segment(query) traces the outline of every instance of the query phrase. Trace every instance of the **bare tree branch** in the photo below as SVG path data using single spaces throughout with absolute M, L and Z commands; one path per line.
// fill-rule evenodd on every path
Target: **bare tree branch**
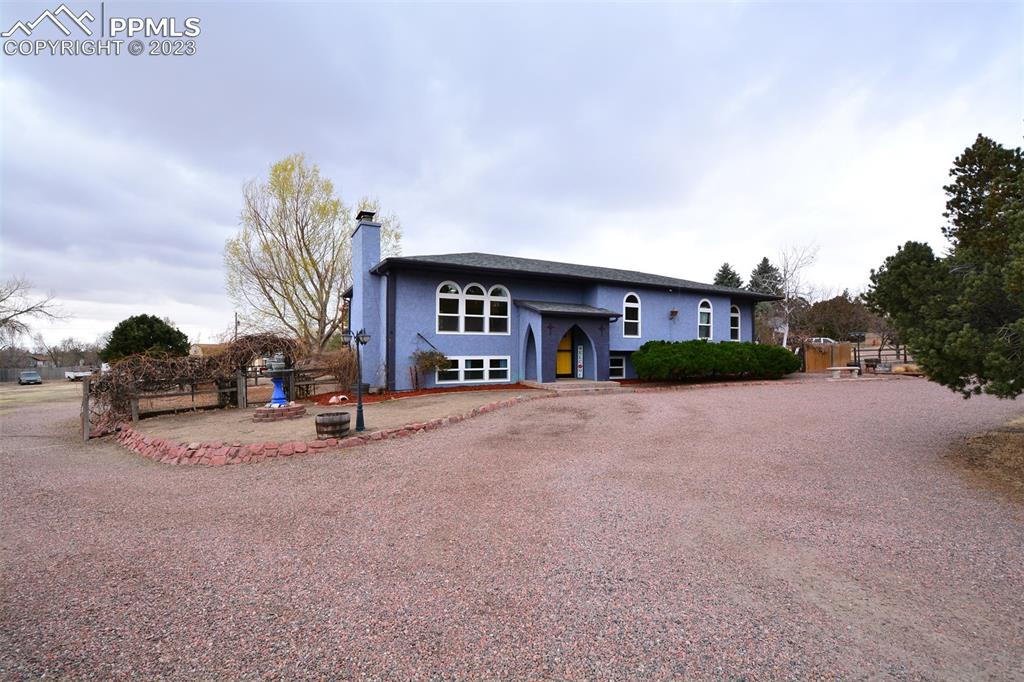
M 226 285 L 229 295 L 239 308 L 247 328 L 290 333 L 311 351 L 323 350 L 330 338 L 342 325 L 344 306 L 341 294 L 351 282 L 351 237 L 354 227 L 351 210 L 335 195 L 333 184 L 321 176 L 318 166 L 307 164 L 303 155 L 297 153 L 273 165 L 265 182 L 249 181 L 243 188 L 243 205 L 239 233 L 225 244 Z M 385 256 L 399 254 L 401 225 L 395 215 L 380 216 L 378 201 L 362 198 L 358 208 L 377 211 L 382 225 L 382 251 Z
M 783 335 L 782 346 L 788 346 L 790 326 L 797 311 L 809 304 L 814 292 L 813 286 L 805 280 L 805 271 L 816 259 L 818 247 L 814 245 L 799 246 L 790 246 L 780 251 L 778 268 L 781 276 L 781 293 L 783 298 L 777 305 Z
M 25 277 L 11 277 L 0 284 L 0 335 L 12 341 L 23 335 L 27 335 L 30 331 L 29 320 L 37 319 L 61 319 L 65 316 L 56 303 L 52 294 L 41 295 L 33 294 L 31 284 Z

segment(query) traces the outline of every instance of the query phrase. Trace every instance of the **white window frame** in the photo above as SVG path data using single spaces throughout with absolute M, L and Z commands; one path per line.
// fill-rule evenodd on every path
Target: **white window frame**
M 702 299 L 698 304 L 697 335 L 697 339 L 702 339 L 713 340 L 714 329 L 713 324 L 713 304 L 707 299 Z M 701 325 L 701 314 L 705 309 L 703 304 L 708 304 L 706 309 L 709 315 L 709 321 L 707 325 Z M 701 336 L 701 326 L 708 326 L 708 336 L 706 337 Z
M 463 287 L 462 292 L 462 302 L 461 309 L 462 315 L 460 329 L 463 334 L 471 335 L 478 334 L 487 334 L 489 299 L 487 292 L 487 288 L 480 284 L 475 282 L 471 282 Z M 480 301 L 482 306 L 482 311 L 481 315 L 469 315 L 467 302 L 471 300 L 474 301 Z M 481 331 L 467 331 L 466 321 L 470 318 L 481 320 Z M 477 287 L 482 293 L 470 295 L 466 292 L 473 287 Z
M 448 360 L 457 360 L 459 378 L 455 380 L 442 380 L 438 378 L 442 370 L 435 371 L 435 385 L 451 385 L 469 383 L 504 383 L 511 382 L 511 363 L 510 356 L 471 356 L 448 356 Z M 484 379 L 464 379 L 466 360 L 482 360 Z M 490 378 L 491 369 L 502 370 L 506 372 L 505 378 Z M 505 360 L 505 368 L 490 368 L 491 360 Z
M 730 305 L 730 334 L 729 341 L 738 342 L 742 340 L 742 316 L 739 306 L 735 305 Z M 733 334 L 734 330 L 736 338 L 732 338 Z
M 511 335 L 511 322 L 512 296 L 509 288 L 502 284 L 492 285 L 489 289 L 478 283 L 474 282 L 469 283 L 462 287 L 452 280 L 447 280 L 440 283 L 435 291 L 435 333 L 445 335 L 486 335 L 507 336 Z M 441 330 L 439 323 L 441 315 L 440 308 L 440 302 L 442 298 L 458 300 L 458 330 Z M 466 304 L 467 300 L 483 301 L 483 331 L 466 331 L 467 308 Z M 506 304 L 506 317 L 496 316 L 497 319 L 506 319 L 506 330 L 502 332 L 490 332 L 490 306 L 492 298 L 503 300 Z M 442 294 L 440 289 L 446 285 L 451 285 L 459 292 L 457 297 L 453 294 Z M 478 295 L 467 295 L 465 291 L 475 286 L 484 292 L 482 297 Z M 503 291 L 505 296 L 492 296 L 496 289 Z M 445 314 L 446 318 L 455 316 L 450 314 Z
M 625 355 L 616 355 L 614 354 L 609 356 L 609 379 L 625 379 L 625 371 L 626 359 Z M 621 368 L 615 368 L 613 364 L 615 360 L 621 361 Z M 613 370 L 617 369 L 621 374 L 613 374 Z
M 640 296 L 634 292 L 628 292 L 623 299 L 622 334 L 624 338 L 642 338 L 642 305 Z M 637 334 L 626 334 L 626 322 L 627 324 L 626 314 L 627 308 L 636 308 L 637 314 L 636 325 L 637 323 Z M 627 302 L 630 296 L 635 297 L 636 302 Z
M 438 334 L 460 334 L 462 329 L 463 298 L 462 289 L 455 281 L 442 281 L 435 290 L 435 332 Z M 457 314 L 453 315 L 449 313 L 442 314 L 440 311 L 440 302 L 442 298 L 457 301 Z M 441 330 L 440 325 L 440 319 L 442 316 L 447 317 L 456 317 L 458 330 Z M 447 285 L 451 285 L 459 292 L 456 294 L 442 294 L 441 289 Z
M 497 283 L 487 290 L 485 304 L 485 325 L 486 332 L 490 335 L 510 335 L 511 331 L 511 295 L 507 287 Z M 506 331 L 491 332 L 491 325 L 492 316 L 491 311 L 491 304 L 492 300 L 497 300 L 504 301 L 506 306 L 506 314 L 503 316 L 493 316 L 493 319 L 504 319 Z M 495 290 L 501 290 L 505 295 L 495 296 Z

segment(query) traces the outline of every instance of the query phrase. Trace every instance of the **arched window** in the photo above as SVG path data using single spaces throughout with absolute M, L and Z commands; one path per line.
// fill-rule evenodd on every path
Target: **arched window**
M 488 292 L 481 284 L 471 283 L 462 288 L 454 282 L 447 281 L 440 284 L 437 290 L 437 332 L 452 334 L 510 334 L 510 313 L 511 297 L 507 288 L 501 285 L 493 285 Z
M 733 304 L 730 309 L 730 341 L 741 341 L 741 316 L 739 307 Z
M 638 295 L 632 292 L 625 295 L 623 306 L 623 337 L 637 338 L 641 336 L 641 304 Z
M 437 333 L 460 333 L 461 299 L 461 291 L 457 284 L 449 281 L 441 283 L 437 290 Z
M 712 340 L 712 316 L 713 312 L 712 305 L 708 300 L 705 299 L 700 301 L 698 309 L 698 338 Z
M 507 289 L 500 285 L 494 285 L 488 293 L 488 332 L 496 334 L 505 334 L 509 333 L 509 307 L 510 297 Z
M 486 326 L 485 320 L 486 296 L 484 288 L 478 284 L 467 284 L 463 291 L 464 310 L 463 333 L 484 333 Z

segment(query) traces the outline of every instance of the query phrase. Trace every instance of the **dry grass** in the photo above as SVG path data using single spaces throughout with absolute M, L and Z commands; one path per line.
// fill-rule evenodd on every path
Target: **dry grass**
M 0 383 L 0 414 L 31 404 L 64 401 L 81 401 L 83 383 L 58 380 L 51 380 L 39 385 L 29 385 L 21 386 L 14 382 L 8 382 Z
M 979 433 L 969 437 L 955 449 L 951 456 L 954 461 L 998 487 L 1024 497 L 1024 416 L 1009 422 L 999 429 Z

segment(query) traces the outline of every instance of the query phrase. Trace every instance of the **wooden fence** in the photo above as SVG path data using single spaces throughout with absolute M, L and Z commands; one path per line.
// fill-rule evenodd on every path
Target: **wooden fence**
M 73 371 L 77 372 L 88 371 L 92 368 L 85 366 L 67 366 L 65 367 L 13 367 L 0 368 L 0 382 L 16 382 L 21 372 L 26 371 L 33 371 L 38 372 L 41 378 L 45 381 L 66 381 L 64 374 L 67 371 Z
M 816 344 L 806 343 L 803 348 L 804 372 L 817 373 L 826 372 L 828 367 L 844 366 L 853 360 L 852 345 L 848 343 L 826 344 Z
M 862 345 L 858 351 L 855 344 L 848 343 L 826 344 L 816 344 L 804 343 L 802 350 L 804 371 L 810 373 L 826 372 L 828 367 L 845 366 L 849 363 L 854 362 L 864 367 L 870 359 L 872 364 L 884 363 L 892 365 L 911 362 L 912 360 L 905 346 L 880 346 Z
M 248 407 L 250 393 L 253 388 L 271 385 L 271 379 L 255 367 L 245 371 L 239 371 L 230 386 L 225 381 L 219 386 L 214 382 L 193 382 L 186 380 L 178 381 L 180 391 L 148 392 L 141 390 L 130 398 L 132 423 L 136 423 L 142 418 L 167 414 L 235 406 L 243 409 Z M 296 400 L 306 398 L 317 393 L 317 389 L 332 386 L 344 391 L 328 367 L 301 367 L 288 372 L 283 386 L 288 400 Z M 94 383 L 93 378 L 85 378 L 82 383 L 83 393 L 81 419 L 83 439 L 88 440 L 91 434 L 94 411 L 92 398 Z
M 882 346 L 872 346 L 862 345 L 859 351 L 859 360 L 863 363 L 866 360 L 873 358 L 878 362 L 882 363 L 895 364 L 913 362 L 913 359 L 906 346 L 894 346 L 890 345 Z

